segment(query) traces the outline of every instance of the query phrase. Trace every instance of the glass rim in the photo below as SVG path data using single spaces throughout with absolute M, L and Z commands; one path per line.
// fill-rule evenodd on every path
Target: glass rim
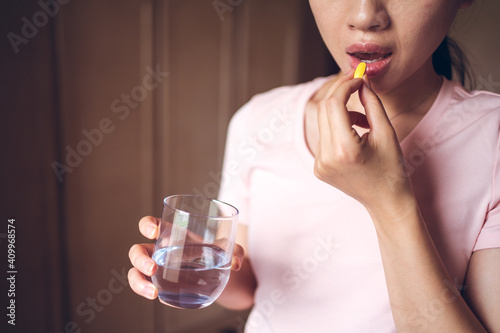
M 168 207 L 172 210 L 181 214 L 193 216 L 197 217 L 201 217 L 221 220 L 232 219 L 239 215 L 239 210 L 234 206 L 230 204 L 220 200 L 214 198 L 206 197 L 201 195 L 181 194 L 172 195 L 168 196 L 163 199 L 163 205 Z M 225 206 L 232 208 L 235 212 L 235 214 L 228 216 L 214 216 L 202 214 L 191 213 L 181 209 L 174 207 L 166 202 L 169 199 L 175 198 L 179 198 L 183 197 L 194 198 L 198 198 L 203 200 L 213 202 Z

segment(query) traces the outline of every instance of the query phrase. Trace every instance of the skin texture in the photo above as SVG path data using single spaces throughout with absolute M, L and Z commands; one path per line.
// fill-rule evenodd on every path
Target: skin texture
M 333 56 L 345 74 L 337 76 L 313 97 L 306 112 L 306 137 L 311 151 L 315 153 L 315 173 L 318 178 L 350 195 L 364 205 L 370 214 L 377 232 L 391 304 L 391 308 L 398 331 L 409 332 L 496 332 L 500 330 L 498 315 L 500 288 L 499 272 L 500 249 L 481 250 L 472 255 L 467 276 L 469 288 L 466 297 L 469 303 L 456 291 L 447 287 L 453 284 L 429 235 L 415 199 L 410 181 L 402 168 L 400 142 L 426 113 L 436 96 L 440 86 L 438 78 L 432 67 L 431 54 L 444 37 L 458 9 L 467 6 L 469 2 L 445 0 L 381 1 L 311 0 L 310 4 L 323 37 Z M 390 64 L 378 75 L 362 81 L 353 77 L 349 56 L 345 51 L 350 45 L 362 42 L 376 43 L 392 51 Z M 419 310 L 429 307 L 429 300 L 435 300 L 440 306 L 439 320 L 431 321 L 414 316 Z M 365 114 L 370 130 L 355 130 L 352 125 L 361 122 L 359 114 L 353 115 L 353 109 Z M 453 291 L 447 299 L 442 299 L 443 291 Z M 320 133 L 313 131 L 316 124 Z
M 245 255 L 245 250 L 247 241 L 247 228 L 241 224 L 238 228 L 236 241 L 237 243 L 233 252 L 232 271 L 230 279 L 224 291 L 217 300 L 218 303 L 230 309 L 239 310 L 247 309 L 253 305 L 253 296 L 256 286 L 256 282 L 248 259 Z M 131 289 L 139 295 L 152 300 L 157 298 L 158 292 L 155 286 L 148 277 L 154 275 L 157 269 L 157 265 L 151 258 L 154 248 L 154 243 L 133 244 L 129 252 L 129 257 L 133 266 L 128 273 L 128 278 Z M 159 219 L 151 216 L 145 216 L 139 222 L 139 229 L 142 235 L 151 240 L 158 238 L 158 231 Z
M 373 43 L 391 49 L 394 55 L 387 70 L 381 75 L 371 79 L 371 84 L 376 94 L 389 94 L 400 95 L 399 86 L 419 71 L 425 73 L 434 72 L 424 65 L 428 62 L 432 54 L 446 35 L 459 8 L 463 5 L 462 1 L 440 0 L 409 0 L 387 1 L 361 0 L 352 1 L 348 0 L 311 0 L 310 4 L 320 32 L 330 52 L 343 72 L 345 73 L 352 68 L 347 59 L 346 48 L 355 43 Z M 412 81 L 413 88 L 417 87 L 419 82 Z M 427 79 L 420 75 L 420 80 Z
M 466 279 L 467 288 L 463 297 L 452 287 L 453 283 L 445 268 L 423 221 L 412 188 L 410 178 L 405 175 L 399 143 L 415 126 L 429 109 L 437 95 L 442 82 L 432 67 L 431 56 L 448 31 L 457 11 L 470 5 L 473 1 L 447 0 L 310 0 L 311 7 L 324 41 L 341 69 L 341 73 L 328 82 L 311 98 L 306 108 L 305 137 L 310 150 L 315 156 L 314 174 L 324 182 L 343 191 L 364 205 L 372 218 L 377 233 L 393 315 L 398 332 L 500 332 L 500 278 L 500 249 L 480 250 L 472 255 Z M 244 255 L 247 242 L 247 230 L 243 226 L 238 229 L 237 246 L 230 282 L 217 302 L 231 309 L 244 309 L 253 305 L 253 295 L 257 284 L 248 258 Z M 151 258 L 152 244 L 135 244 L 128 253 L 133 267 L 129 272 L 129 281 L 132 289 L 140 295 L 152 299 L 157 298 L 157 291 L 147 277 L 153 275 L 157 267 Z M 355 44 L 371 43 L 390 50 L 390 61 L 379 74 L 354 80 L 352 58 L 345 50 Z M 437 300 L 441 310 L 437 320 L 431 322 L 415 317 L 416 312 L 429 306 L 429 300 Z M 145 217 L 139 223 L 140 232 L 149 239 L 156 239 L 158 219 Z

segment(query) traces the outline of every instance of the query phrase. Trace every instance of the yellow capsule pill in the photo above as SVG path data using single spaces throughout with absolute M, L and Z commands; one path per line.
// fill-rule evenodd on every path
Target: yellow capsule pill
M 356 69 L 354 74 L 354 78 L 362 78 L 365 73 L 366 67 L 366 63 L 362 62 L 360 62 Z

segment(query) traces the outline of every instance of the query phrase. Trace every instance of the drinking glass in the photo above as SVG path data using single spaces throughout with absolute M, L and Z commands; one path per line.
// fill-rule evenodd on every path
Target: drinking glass
M 152 257 L 158 265 L 158 270 L 151 279 L 157 288 L 159 300 L 164 304 L 178 308 L 189 309 L 196 309 L 205 307 L 213 303 L 222 292 L 229 278 L 238 221 L 238 210 L 229 204 L 213 199 L 200 196 L 188 195 L 175 195 L 164 198 L 159 235 L 155 245 L 155 250 Z

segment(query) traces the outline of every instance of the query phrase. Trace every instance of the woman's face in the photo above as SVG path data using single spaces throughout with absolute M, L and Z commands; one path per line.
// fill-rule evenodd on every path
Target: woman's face
M 367 63 L 367 75 L 378 92 L 388 91 L 392 90 L 418 71 L 428 71 L 433 69 L 430 65 L 432 55 L 446 35 L 459 8 L 468 6 L 474 0 L 310 0 L 310 4 L 320 32 L 330 52 L 343 72 L 356 67 L 361 60 Z

